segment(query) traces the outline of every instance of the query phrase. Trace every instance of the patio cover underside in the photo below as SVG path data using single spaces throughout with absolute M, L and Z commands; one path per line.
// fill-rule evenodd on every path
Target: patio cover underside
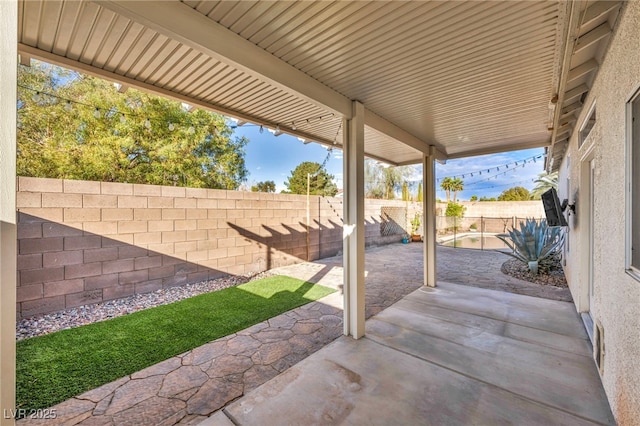
M 597 43 L 606 37 L 617 13 L 609 1 L 592 4 L 589 24 L 584 26 L 586 3 L 558 2 L 340 2 L 164 1 L 155 3 L 113 0 L 85 1 L 19 1 L 19 50 L 24 64 L 31 56 L 185 102 L 320 143 L 342 146 L 343 117 L 350 118 L 352 99 L 365 105 L 365 155 L 394 165 L 419 163 L 431 144 L 441 159 L 551 145 L 560 115 L 549 102 L 563 93 L 569 69 L 602 53 Z M 598 29 L 577 60 L 569 62 L 578 35 Z M 594 68 L 591 63 L 569 83 L 577 87 L 590 81 Z

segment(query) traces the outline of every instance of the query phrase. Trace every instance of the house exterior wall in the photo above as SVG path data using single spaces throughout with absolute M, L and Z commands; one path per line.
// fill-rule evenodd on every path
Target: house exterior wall
M 594 321 L 601 324 L 604 330 L 605 357 L 602 379 L 612 410 L 619 424 L 637 424 L 640 417 L 640 314 L 640 282 L 625 272 L 625 224 L 626 104 L 630 97 L 640 86 L 640 2 L 626 2 L 623 11 L 603 61 L 577 121 L 567 152 L 560 167 L 559 186 L 559 197 L 577 203 L 577 212 L 569 217 L 569 237 L 565 272 L 579 312 L 590 311 Z M 579 148 L 579 129 L 586 119 L 594 102 L 596 109 L 596 123 L 588 137 Z M 595 162 L 593 200 L 593 225 L 589 227 L 589 162 L 592 158 Z M 589 298 L 589 277 L 590 267 L 593 275 L 593 297 Z M 593 256 L 589 250 L 589 228 L 593 231 Z

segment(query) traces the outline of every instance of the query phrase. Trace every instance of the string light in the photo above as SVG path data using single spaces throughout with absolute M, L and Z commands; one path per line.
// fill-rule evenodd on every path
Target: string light
M 100 118 L 101 115 L 100 112 L 99 108 L 96 107 L 93 114 L 95 118 Z
M 149 118 L 146 118 L 145 122 L 144 123 L 144 127 L 149 130 L 151 129 L 151 123 Z
M 175 125 L 171 122 L 169 122 L 168 127 L 169 130 L 172 131 L 175 129 Z
M 41 99 L 40 92 L 36 92 L 32 97 L 32 100 L 35 102 L 40 102 Z
M 190 126 L 188 129 L 188 133 L 192 135 L 193 134 L 195 133 L 195 129 L 194 126 Z
M 120 117 L 120 121 L 122 124 L 126 123 L 126 117 L 124 113 L 122 113 Z
M 68 100 L 67 100 L 64 107 L 65 111 L 70 112 L 72 109 L 72 103 Z

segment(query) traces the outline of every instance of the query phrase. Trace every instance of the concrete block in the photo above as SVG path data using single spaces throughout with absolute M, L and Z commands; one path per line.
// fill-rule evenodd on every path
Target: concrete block
M 195 220 L 175 220 L 174 223 L 174 227 L 175 231 L 192 230 L 198 229 L 197 228 L 197 221 Z
M 197 199 L 193 198 L 174 198 L 174 207 L 177 208 L 187 208 L 192 209 L 197 207 Z
M 267 201 L 261 200 L 252 200 L 251 205 L 251 209 L 255 210 L 266 209 L 267 207 Z
M 118 234 L 118 222 L 114 221 L 101 221 L 99 222 L 85 222 L 83 225 L 83 230 L 87 233 L 103 236 L 104 235 L 113 235 Z
M 200 198 L 198 199 L 197 200 L 197 208 L 200 209 L 215 209 L 219 208 L 219 202 L 226 202 L 226 200 L 221 200 L 206 198 Z
M 88 194 L 84 194 L 82 197 L 82 207 L 89 208 L 118 208 L 118 199 L 116 195 L 110 195 Z
M 232 257 L 244 255 L 245 253 L 244 247 L 237 247 L 233 246 L 235 247 L 230 247 L 227 249 L 228 255 L 228 256 Z
M 139 184 L 133 184 L 133 195 L 138 196 L 161 196 L 162 188 L 163 187 L 155 185 Z
M 222 209 L 209 209 L 207 210 L 208 214 L 208 218 L 211 219 L 217 219 L 215 220 L 227 218 L 226 217 L 226 215 L 227 211 Z
M 93 263 L 82 264 L 74 265 L 66 265 L 64 268 L 64 279 L 70 279 L 87 277 L 100 275 L 102 272 L 102 262 L 95 262 Z
M 102 274 L 111 274 L 116 273 L 134 271 L 134 259 L 132 258 L 130 259 L 122 259 L 110 261 L 106 261 L 102 263 Z
M 42 224 L 42 236 L 46 238 L 53 237 L 81 236 L 83 235 L 82 223 L 80 222 L 58 223 L 46 222 Z
M 147 208 L 148 206 L 146 197 L 134 196 L 122 195 L 118 195 L 118 208 Z
M 174 204 L 174 198 L 170 197 L 150 197 L 152 196 L 148 197 L 148 208 L 173 208 Z
M 235 265 L 235 261 L 234 258 L 229 257 L 225 257 L 223 258 L 219 258 L 218 261 L 218 268 L 226 272 L 228 272 L 228 268 L 229 268 Z
M 211 239 L 226 238 L 228 230 L 229 229 L 223 228 L 225 229 L 209 229 L 208 232 L 208 238 Z
M 134 261 L 134 270 L 149 269 L 154 269 L 162 266 L 162 255 L 154 255 L 153 256 L 137 258 Z
M 162 209 L 158 208 L 145 208 L 143 209 L 134 209 L 134 220 L 143 220 L 147 221 L 152 220 L 162 220 Z
M 71 250 L 92 249 L 101 248 L 102 238 L 98 235 L 84 235 L 86 236 L 74 237 L 64 237 L 64 250 Z
M 256 209 L 250 208 L 252 209 L 245 209 L 244 214 L 244 218 L 247 219 L 259 218 L 260 216 L 260 211 Z
M 17 286 L 16 301 L 18 302 L 22 302 L 26 301 L 39 299 L 43 297 L 43 285 L 41 282 L 40 284 L 36 284 L 21 286 Z
M 42 193 L 42 207 L 46 208 L 53 207 L 72 207 L 79 208 L 83 207 L 81 194 L 48 193 Z
M 240 200 L 244 199 L 244 196 L 245 192 L 243 191 L 233 191 L 229 190 L 228 192 L 227 190 L 227 194 L 226 199 Z
M 101 186 L 99 181 L 91 181 L 73 180 L 69 180 L 65 179 L 63 182 L 63 189 L 65 193 L 72 194 L 100 194 Z
M 195 283 L 199 282 L 206 281 L 209 279 L 209 272 L 207 271 L 200 271 L 198 272 L 194 272 L 187 275 L 187 281 L 191 283 Z
M 227 219 L 231 220 L 239 218 L 244 218 L 244 210 L 240 209 L 236 209 L 232 210 L 227 210 L 227 211 L 226 215 Z
M 64 222 L 76 222 L 97 221 L 101 221 L 101 209 L 97 208 L 64 208 Z
M 22 318 L 27 318 L 38 314 L 55 312 L 65 308 L 65 296 L 55 296 L 20 303 L 20 313 Z
M 76 251 L 71 251 L 51 252 L 43 254 L 43 268 L 50 268 L 67 265 L 78 264 L 83 263 L 83 250 L 74 250 Z
M 162 214 L 162 219 L 165 220 L 184 220 L 186 216 L 186 210 L 184 209 L 175 209 L 172 208 L 168 209 L 163 209 Z
M 119 255 L 118 254 L 119 259 L 127 259 L 131 258 L 144 257 L 148 256 L 148 251 L 146 248 L 138 247 L 131 245 L 127 245 L 118 247 Z
M 19 241 L 19 254 L 28 254 L 50 252 L 63 250 L 63 237 L 54 237 L 52 238 L 28 239 L 23 239 Z
M 250 199 L 245 199 L 243 200 L 237 200 L 235 204 L 235 207 L 238 209 L 247 210 L 251 209 L 252 200 Z
M 186 191 L 184 187 L 176 187 L 162 186 L 161 188 L 161 192 L 163 197 L 185 197 L 186 193 Z
M 19 176 L 18 179 L 18 190 L 21 192 L 41 192 L 45 193 L 50 192 L 55 192 L 59 193 L 63 192 L 63 181 L 59 179 L 41 178 Z
M 195 272 L 198 270 L 198 265 L 193 263 L 186 262 L 182 262 L 182 263 L 176 265 L 175 268 L 175 274 L 178 275 L 185 275 L 190 273 Z
M 101 182 L 101 194 L 108 195 L 133 195 L 133 184 L 123 183 Z
M 195 241 L 206 240 L 208 237 L 208 230 L 204 229 L 199 229 L 197 230 L 187 230 L 187 240 L 190 241 Z
M 18 240 L 22 239 L 31 238 L 42 238 L 42 222 L 33 222 L 31 223 L 18 223 L 17 228 L 17 236 Z
M 183 231 L 176 231 L 162 232 L 162 241 L 163 243 L 174 242 L 182 242 L 186 240 L 186 231 L 182 230 Z
M 175 265 L 168 265 L 166 266 L 156 267 L 149 270 L 148 272 L 148 276 L 150 280 L 161 278 L 172 277 L 175 273 Z
M 138 283 L 134 284 L 135 294 L 143 294 L 153 292 L 162 289 L 162 279 L 157 279 L 155 280 L 147 281 L 142 283 Z
M 66 308 L 70 308 L 102 302 L 103 300 L 103 293 L 101 289 L 97 289 L 95 290 L 83 291 L 83 292 L 71 294 L 67 294 L 65 297 L 65 302 Z
M 133 284 L 143 282 L 148 280 L 148 272 L 147 268 L 142 270 L 133 271 L 127 272 L 123 272 L 119 273 L 119 282 L 120 286 L 129 284 Z
M 218 247 L 221 248 L 235 247 L 236 238 L 230 237 L 232 238 L 221 238 L 217 240 Z
M 186 259 L 186 253 L 197 250 L 197 242 L 195 241 L 185 241 L 183 242 L 176 242 L 174 245 L 174 254 L 177 255 L 181 254 L 185 254 L 184 256 L 180 255 L 181 258 Z
M 63 222 L 63 217 L 64 217 L 62 208 L 19 208 L 18 221 L 21 223 L 48 222 Z
M 134 234 L 134 244 L 137 246 L 145 246 L 149 244 L 154 244 L 161 243 L 161 232 L 145 232 L 139 233 Z
M 101 248 L 84 250 L 83 254 L 85 263 L 100 262 L 115 260 L 118 258 L 118 247 L 107 247 L 105 248 Z
M 36 253 L 37 254 L 17 255 L 17 270 L 19 271 L 23 270 L 36 269 L 42 269 L 42 254 Z
M 197 229 L 207 230 L 212 229 L 216 229 L 218 224 L 218 220 L 216 219 L 198 219 L 197 222 Z
M 236 200 L 230 199 L 225 199 L 221 200 L 218 200 L 217 204 L 217 208 L 220 209 L 234 209 L 236 208 L 235 204 Z
M 148 232 L 174 231 L 174 224 L 173 220 L 149 220 L 148 223 Z
M 20 271 L 20 286 L 24 286 L 24 285 L 41 283 L 49 281 L 58 281 L 64 279 L 64 267 L 57 267 L 55 268 L 46 268 L 40 269 L 26 270 Z
M 111 300 L 130 296 L 134 294 L 135 290 L 135 286 L 132 282 L 132 284 L 118 285 L 118 286 L 103 288 L 103 300 Z
M 274 217 L 274 213 L 272 209 L 261 209 L 260 212 L 260 218 L 272 218 Z
M 84 278 L 84 282 L 85 290 L 90 290 L 101 289 L 116 286 L 118 285 L 118 273 L 111 274 L 104 274 L 97 276 Z
M 208 258 L 211 259 L 220 259 L 225 258 L 229 255 L 228 254 L 227 248 L 216 248 L 218 249 L 213 249 L 208 251 Z
M 68 280 L 49 282 L 44 282 L 44 297 L 49 297 L 81 292 L 84 290 L 84 279 L 75 279 L 73 280 Z
M 227 197 L 227 192 L 229 191 L 217 189 L 208 189 L 207 192 L 207 198 L 216 199 L 226 199 Z
M 42 194 L 38 192 L 17 192 L 16 197 L 16 206 L 18 209 L 25 208 L 42 208 Z
M 195 198 L 208 198 L 208 189 L 204 188 L 185 188 L 186 192 L 185 193 L 186 197 Z
M 206 209 L 199 209 L 195 208 L 195 209 L 191 208 L 193 209 L 186 209 L 186 219 L 189 220 L 207 219 L 207 213 L 208 213 Z
M 209 259 L 208 258 L 208 252 L 207 250 L 203 250 L 199 251 L 195 250 L 197 251 L 191 251 L 187 252 L 187 260 L 190 262 L 195 262 L 205 260 Z
M 163 284 L 163 288 L 173 287 L 183 285 L 187 283 L 187 275 L 175 275 L 170 277 L 164 278 L 162 280 Z
M 161 243 L 159 244 L 149 244 L 147 247 L 150 255 L 154 253 L 161 254 L 173 254 L 174 252 L 174 243 Z
M 104 208 L 106 209 L 102 209 L 102 221 L 120 221 L 133 220 L 133 208 L 121 208 L 123 209 L 117 208 L 113 209 L 109 208 Z
M 118 221 L 118 234 L 137 233 L 143 233 L 147 232 L 147 221 L 143 221 L 137 220 L 139 221 Z
M 208 250 L 218 248 L 217 244 L 217 240 L 214 240 L 205 239 L 197 241 L 197 250 Z

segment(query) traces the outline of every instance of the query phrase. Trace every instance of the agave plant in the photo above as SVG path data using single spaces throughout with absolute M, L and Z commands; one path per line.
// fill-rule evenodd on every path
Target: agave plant
M 528 264 L 529 269 L 532 274 L 538 274 L 539 268 L 543 265 L 545 261 L 549 261 L 558 253 L 564 242 L 565 235 L 563 229 L 559 227 L 549 227 L 544 219 L 539 222 L 532 219 L 526 219 L 526 221 L 520 223 L 520 229 L 513 228 L 506 234 L 497 235 L 506 245 L 512 249 L 513 253 L 506 253 Z

